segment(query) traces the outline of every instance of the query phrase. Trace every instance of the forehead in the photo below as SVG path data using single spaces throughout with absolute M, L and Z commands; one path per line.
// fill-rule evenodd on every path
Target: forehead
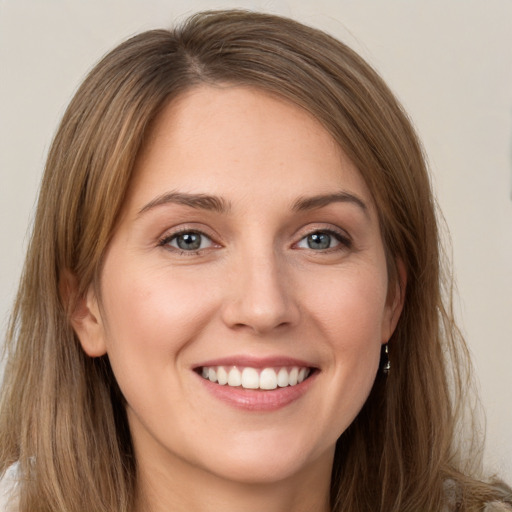
M 129 195 L 130 199 L 161 193 L 163 188 L 176 189 L 193 193 L 206 191 L 218 195 L 233 195 L 235 200 L 247 195 L 278 196 L 292 200 L 301 195 L 328 194 L 340 189 L 356 192 L 371 203 L 370 194 L 360 173 L 323 126 L 309 113 L 289 101 L 255 88 L 224 85 L 220 86 L 201 86 L 190 90 L 171 101 L 161 112 L 153 124 L 137 159 Z

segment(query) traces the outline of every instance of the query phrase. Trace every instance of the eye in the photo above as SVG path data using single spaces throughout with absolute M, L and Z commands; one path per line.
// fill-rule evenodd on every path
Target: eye
M 159 245 L 172 247 L 181 251 L 192 252 L 208 248 L 214 246 L 213 242 L 209 237 L 202 233 L 197 231 L 184 231 L 166 237 L 160 241 Z
M 338 233 L 327 230 L 323 231 L 316 231 L 305 236 L 298 242 L 297 247 L 303 249 L 310 249 L 319 251 L 324 250 L 332 249 L 342 245 L 349 247 L 351 242 L 345 237 Z

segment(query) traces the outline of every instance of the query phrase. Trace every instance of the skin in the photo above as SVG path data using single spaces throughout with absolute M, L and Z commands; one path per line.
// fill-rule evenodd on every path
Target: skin
M 157 120 L 139 157 L 122 214 L 105 258 L 101 282 L 101 304 L 92 287 L 80 304 L 73 321 L 85 352 L 93 357 L 108 353 L 115 375 L 127 401 L 127 413 L 139 467 L 137 510 L 216 511 L 329 511 L 329 479 L 336 440 L 351 423 L 366 400 L 378 369 L 380 349 L 393 333 L 402 306 L 396 283 L 388 283 L 385 255 L 374 204 L 361 175 L 320 124 L 297 106 L 258 90 L 235 86 L 202 86 L 189 91 L 168 105 Z M 208 392 L 194 368 L 203 361 L 232 356 L 270 357 L 283 356 L 306 360 L 316 371 L 305 392 L 288 405 L 269 411 L 254 411 L 232 406 Z M 163 193 L 215 195 L 226 209 L 222 211 L 162 200 Z M 176 231 L 204 232 L 199 251 L 180 251 Z M 303 199 L 335 193 L 350 194 L 351 199 L 326 201 L 306 207 Z M 330 240 L 328 248 L 310 247 L 308 235 L 322 232 Z

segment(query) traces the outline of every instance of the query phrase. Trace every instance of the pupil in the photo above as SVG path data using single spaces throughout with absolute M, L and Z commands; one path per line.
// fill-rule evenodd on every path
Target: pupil
M 181 234 L 177 239 L 177 244 L 180 249 L 187 250 L 196 250 L 200 248 L 201 242 L 201 238 L 199 234 L 193 233 Z
M 314 249 L 325 249 L 329 248 L 331 240 L 330 234 L 322 233 L 315 233 L 308 236 L 308 244 L 309 248 Z

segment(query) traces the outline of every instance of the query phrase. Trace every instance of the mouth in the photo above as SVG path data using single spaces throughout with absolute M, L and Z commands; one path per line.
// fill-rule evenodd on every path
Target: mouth
M 279 410 L 300 400 L 303 396 L 308 395 L 320 371 L 319 367 L 313 366 L 307 361 L 284 356 L 256 357 L 241 354 L 202 362 L 192 368 L 205 389 L 214 397 L 224 402 L 229 406 L 248 412 L 255 412 L 268 413 Z
M 312 376 L 316 371 L 314 367 L 298 366 L 289 366 L 257 368 L 248 366 L 220 365 L 214 365 L 210 366 L 202 366 L 194 369 L 202 378 L 218 385 L 249 390 L 254 390 L 271 391 L 280 388 L 285 388 L 297 386 Z

